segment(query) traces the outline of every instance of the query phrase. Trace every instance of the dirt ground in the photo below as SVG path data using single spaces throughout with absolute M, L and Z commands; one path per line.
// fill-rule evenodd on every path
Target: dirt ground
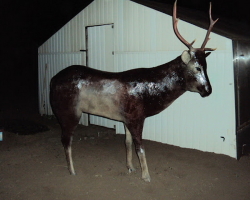
M 151 179 L 150 183 L 144 182 L 141 178 L 141 171 L 137 157 L 134 155 L 134 164 L 137 168 L 137 172 L 129 174 L 126 168 L 124 135 L 115 135 L 114 130 L 96 126 L 78 126 L 73 140 L 73 158 L 77 175 L 72 177 L 67 170 L 64 152 L 60 140 L 60 128 L 55 119 L 45 118 L 33 113 L 33 107 L 21 108 L 14 107 L 10 110 L 2 108 L 0 112 L 0 119 L 5 117 L 19 119 L 28 119 L 46 125 L 50 130 L 45 132 L 28 135 L 20 135 L 4 130 L 3 139 L 0 143 L 0 199 L 5 200 L 74 200 L 107 200 L 120 199 L 141 200 L 212 200 L 250 200 L 250 157 L 244 156 L 238 161 L 227 156 L 187 149 L 145 140 L 144 142 Z

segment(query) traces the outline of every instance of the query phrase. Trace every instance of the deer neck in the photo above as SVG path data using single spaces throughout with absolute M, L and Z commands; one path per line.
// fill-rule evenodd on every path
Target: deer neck
M 144 100 L 145 106 L 149 109 L 145 109 L 147 110 L 147 116 L 151 116 L 156 114 L 160 112 L 166 108 L 180 96 L 184 93 L 186 92 L 185 85 L 185 80 L 183 67 L 180 61 L 178 60 L 182 60 L 177 58 L 177 60 L 175 60 L 157 67 L 156 68 L 157 73 L 154 75 L 158 76 L 158 80 L 156 82 L 150 83 L 149 82 L 148 90 L 150 95 L 150 87 L 152 87 L 152 91 L 151 95 L 147 96 L 145 96 Z M 154 105 L 153 107 L 150 105 Z

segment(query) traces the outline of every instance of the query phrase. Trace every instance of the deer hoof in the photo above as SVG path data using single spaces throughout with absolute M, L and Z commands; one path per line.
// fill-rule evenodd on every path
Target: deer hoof
M 76 175 L 75 171 L 73 170 L 74 171 L 70 170 L 68 171 L 70 171 L 70 175 Z
M 151 180 L 150 176 L 149 175 L 141 178 L 146 182 L 150 182 Z
M 128 169 L 129 173 L 132 173 L 136 171 L 136 169 L 134 168 L 130 168 Z

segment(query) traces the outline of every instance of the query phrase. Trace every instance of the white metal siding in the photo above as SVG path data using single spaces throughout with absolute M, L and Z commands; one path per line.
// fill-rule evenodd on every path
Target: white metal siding
M 232 42 L 231 40 L 213 33 L 211 33 L 207 47 L 218 48 L 207 58 L 208 68 L 208 74 L 213 88 L 213 92 L 208 98 L 201 98 L 199 94 L 187 92 L 173 103 L 170 107 L 161 113 L 146 120 L 143 133 L 143 138 L 184 147 L 225 154 L 236 158 L 235 115 L 234 90 Z M 135 3 L 128 0 L 95 0 L 39 48 L 39 53 L 41 58 L 47 54 L 71 52 L 77 52 L 81 49 L 86 49 L 85 40 L 85 26 L 114 23 L 114 61 L 115 71 L 120 71 L 140 67 L 152 67 L 169 61 L 179 56 L 186 47 L 178 40 L 173 31 L 172 24 L 172 17 Z M 197 39 L 193 47 L 200 47 L 207 31 L 185 22 L 181 21 L 178 24 L 180 33 L 190 42 Z M 122 123 L 116 121 L 116 131 L 119 133 L 124 133 L 124 128 Z M 43 93 L 42 84 L 44 71 L 41 71 L 40 76 L 39 88 L 41 87 L 39 94 Z M 61 65 L 65 65 L 67 59 L 62 58 Z M 47 70 L 54 70 L 56 73 L 60 68 L 53 69 L 49 66 Z M 47 76 L 47 87 L 50 76 Z M 225 137 L 224 141 L 221 137 Z

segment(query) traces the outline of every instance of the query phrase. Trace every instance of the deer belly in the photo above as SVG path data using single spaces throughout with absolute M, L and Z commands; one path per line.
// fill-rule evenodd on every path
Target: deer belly
M 93 93 L 82 93 L 84 94 L 80 94 L 80 96 L 78 102 L 77 108 L 80 108 L 81 112 L 84 112 L 109 118 L 112 119 L 120 121 L 122 121 L 122 117 L 120 113 L 120 106 L 114 95 L 105 95 L 98 93 L 97 94 Z

